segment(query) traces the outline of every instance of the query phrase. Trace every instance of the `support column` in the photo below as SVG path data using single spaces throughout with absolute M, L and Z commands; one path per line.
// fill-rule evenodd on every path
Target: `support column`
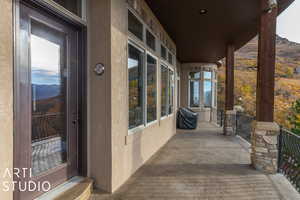
M 224 129 L 224 135 L 233 135 L 235 134 L 236 126 L 236 112 L 234 109 L 234 55 L 235 47 L 232 45 L 228 45 L 227 48 L 226 67 L 226 71 L 225 100 L 225 108 Z
M 260 0 L 261 13 L 259 27 L 259 47 L 257 81 L 257 96 L 256 117 L 257 121 L 253 123 L 253 128 L 251 140 L 252 146 L 251 160 L 253 166 L 257 169 L 266 173 L 272 174 L 277 172 L 277 162 L 278 158 L 277 141 L 277 137 L 279 133 L 279 126 L 274 121 L 274 87 L 275 81 L 274 77 L 275 73 L 275 64 L 276 32 L 276 20 L 278 12 L 277 7 L 270 9 L 269 0 Z

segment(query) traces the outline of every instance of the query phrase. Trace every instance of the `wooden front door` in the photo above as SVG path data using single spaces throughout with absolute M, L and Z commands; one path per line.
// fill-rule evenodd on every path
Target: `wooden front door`
M 39 183 L 49 181 L 52 188 L 78 174 L 78 137 L 80 133 L 78 120 L 80 111 L 79 106 L 79 89 L 80 81 L 78 74 L 80 66 L 79 39 L 79 30 L 70 24 L 55 16 L 35 7 L 21 3 L 20 6 L 20 14 L 17 51 L 19 55 L 19 63 L 17 63 L 15 70 L 15 114 L 16 118 L 15 122 L 16 128 L 14 151 L 14 168 L 31 168 L 31 174 L 27 172 L 26 176 L 14 177 L 16 181 L 26 184 L 29 180 Z M 17 187 L 15 190 L 15 199 L 31 199 L 45 192 L 37 189 L 34 191 L 22 191 Z

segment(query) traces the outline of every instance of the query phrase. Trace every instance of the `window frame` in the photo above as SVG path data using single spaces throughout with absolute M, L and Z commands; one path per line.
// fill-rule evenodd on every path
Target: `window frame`
M 203 75 L 202 74 L 202 70 L 198 71 L 189 71 L 188 76 L 188 107 L 193 109 L 197 109 L 201 108 L 202 102 L 202 91 L 201 91 L 203 86 L 202 85 L 203 83 L 202 82 L 203 78 L 202 80 Z M 199 83 L 199 93 L 198 91 L 199 99 L 199 106 L 191 106 L 191 90 L 190 85 L 191 81 L 195 81 Z M 200 73 L 200 77 L 198 78 L 190 78 L 190 74 L 194 72 L 195 73 L 199 72 Z
M 175 99 L 176 95 L 175 92 L 176 88 L 175 81 L 175 69 L 174 69 L 168 65 L 166 61 L 161 60 L 159 67 L 160 69 L 160 102 L 160 120 L 163 120 L 169 117 L 174 115 L 175 111 Z M 170 75 L 169 71 L 172 71 L 174 76 L 173 85 L 174 83 L 173 96 L 173 112 L 171 113 L 169 113 L 169 96 L 167 92 L 167 101 L 166 108 L 167 110 L 166 115 L 163 116 L 161 115 L 162 111 L 161 109 L 162 105 L 162 88 L 161 84 L 162 80 L 161 68 L 162 66 L 166 68 L 167 68 L 168 74 L 168 84 L 167 88 L 169 92 L 170 86 Z
M 150 52 L 148 51 L 146 51 L 146 57 L 145 62 L 146 60 L 145 71 L 145 111 L 146 109 L 145 116 L 145 126 L 147 127 L 158 122 L 158 97 L 159 95 L 158 90 L 159 90 L 158 86 L 159 74 L 158 70 L 159 62 L 158 58 Z M 148 80 L 147 73 L 148 55 L 152 57 L 152 58 L 156 60 L 156 94 L 156 120 L 150 122 L 149 123 L 147 118 L 148 108 L 148 101 L 147 103 L 148 97 L 148 93 L 147 95 L 148 90 L 148 86 L 147 82 Z
M 175 91 L 176 87 L 175 82 L 175 70 L 169 66 L 168 67 L 169 71 L 168 72 L 168 76 L 169 82 L 168 80 L 169 86 L 168 84 L 168 89 L 172 89 L 173 93 L 173 95 L 171 95 L 172 99 L 172 104 L 173 108 L 171 113 L 168 112 L 168 116 L 172 116 L 174 114 L 175 110 L 175 98 L 174 100 L 175 95 Z M 173 73 L 173 88 L 171 88 L 170 81 L 171 83 L 170 78 L 171 78 L 170 71 L 174 72 Z M 170 98 L 169 100 L 168 98 L 168 103 L 171 103 L 170 102 Z M 169 109 L 170 105 L 170 104 L 168 106 Z
M 159 52 L 161 60 L 166 62 L 167 63 L 168 63 L 168 49 L 161 41 L 160 44 L 160 52 Z M 165 59 L 162 55 L 162 46 L 166 51 L 166 57 Z M 166 64 L 167 65 L 168 67 L 168 64 Z
M 145 87 L 144 87 L 142 95 L 143 95 L 143 99 L 144 97 L 142 108 L 143 106 L 143 124 L 140 125 L 132 128 L 129 128 L 129 102 L 128 105 L 128 131 L 133 133 L 144 128 L 145 126 L 145 106 L 146 102 L 145 97 Z M 127 69 L 127 84 L 128 94 L 127 96 L 129 100 L 129 81 L 128 83 L 129 77 L 128 63 L 129 53 L 129 45 L 131 45 L 135 48 L 137 49 L 145 55 L 145 49 L 144 49 L 135 43 L 134 41 L 128 40 L 127 45 L 127 65 L 126 63 Z M 144 59 L 143 62 L 143 76 L 145 76 L 145 60 L 147 59 Z M 145 78 L 143 81 L 143 84 L 145 84 Z
M 145 29 L 145 43 L 146 47 L 147 47 L 153 51 L 156 52 L 157 50 L 157 38 L 155 34 L 147 27 Z M 150 33 L 154 38 L 154 49 L 148 45 L 147 40 L 147 33 Z
M 146 43 L 146 30 L 145 32 L 146 28 L 145 23 L 143 21 L 140 16 L 137 15 L 136 12 L 135 12 L 131 9 L 128 8 L 127 11 L 127 15 L 128 25 L 129 23 L 129 19 L 128 21 L 129 15 L 129 11 L 142 25 L 142 39 L 137 36 L 129 30 L 129 25 L 127 29 L 129 35 L 132 37 L 134 37 L 134 39 L 144 43 Z
M 214 105 L 215 93 L 216 84 L 215 79 L 214 79 L 216 75 L 214 74 L 216 73 L 215 71 L 211 69 L 209 70 L 202 69 L 200 70 L 192 70 L 188 72 L 188 107 L 192 109 L 209 109 L 216 108 L 216 105 Z M 191 99 L 190 82 L 193 81 L 197 81 L 199 84 L 199 106 L 191 106 Z M 211 84 L 211 91 L 212 95 L 211 102 L 211 106 L 205 106 L 205 98 L 204 93 L 205 81 L 208 81 L 206 80 L 210 80 Z M 200 78 L 190 78 L 190 73 L 194 73 L 192 72 L 196 73 L 199 72 L 200 74 Z M 206 72 L 211 72 L 211 78 L 209 79 L 204 77 L 204 73 Z
M 144 123 L 137 127 L 131 129 L 130 130 L 128 126 L 128 135 L 134 134 L 140 132 L 146 128 L 153 125 L 158 123 L 160 120 L 170 117 L 168 116 L 173 116 L 175 112 L 177 107 L 175 99 L 179 95 L 177 94 L 176 75 L 176 53 L 172 53 L 166 46 L 163 42 L 152 30 L 143 20 L 135 10 L 128 5 L 127 8 L 127 13 L 131 13 L 142 23 L 143 27 L 143 41 L 128 30 L 127 29 L 128 34 L 127 45 L 127 60 L 128 58 L 128 46 L 129 44 L 142 51 L 145 58 L 143 62 L 144 68 L 144 74 L 143 72 L 144 80 L 144 89 L 143 93 L 144 103 L 143 107 L 144 109 Z M 148 123 L 147 120 L 147 74 L 147 57 L 148 55 L 155 59 L 156 61 L 157 78 L 156 83 L 156 89 L 157 95 L 156 99 L 157 109 L 156 107 L 157 115 L 157 119 L 154 121 Z M 160 101 L 162 89 L 161 88 L 161 65 L 165 66 L 168 70 L 168 88 L 169 86 L 169 69 L 173 71 L 174 76 L 173 100 L 173 108 L 172 113 L 169 113 L 169 98 L 167 104 L 167 115 L 161 118 L 161 101 Z M 153 35 L 155 39 L 155 51 L 147 45 L 147 41 L 146 35 L 147 31 Z M 161 49 L 162 45 L 166 51 L 166 59 L 161 57 Z M 172 55 L 172 62 L 174 63 L 169 63 L 168 60 L 169 53 L 173 54 Z M 127 65 L 127 76 L 129 76 L 128 69 Z
M 202 80 L 203 84 L 203 107 L 206 108 L 213 108 L 213 94 L 214 96 L 213 92 L 214 88 L 213 79 L 214 75 L 212 74 L 215 73 L 211 70 L 207 71 L 209 70 L 204 70 L 202 71 L 203 73 L 203 82 Z M 211 102 L 210 106 L 205 106 L 205 81 L 210 81 L 211 85 Z M 206 73 L 204 72 L 209 72 L 211 73 L 211 77 L 209 78 L 205 78 L 204 74 Z
M 74 13 L 61 5 L 52 0 L 37 0 L 39 1 L 30 0 L 34 3 L 39 5 L 44 6 L 48 9 L 49 9 L 61 15 L 62 15 L 73 22 L 80 25 L 87 26 L 87 0 L 82 0 L 81 5 L 81 17 L 75 13 Z

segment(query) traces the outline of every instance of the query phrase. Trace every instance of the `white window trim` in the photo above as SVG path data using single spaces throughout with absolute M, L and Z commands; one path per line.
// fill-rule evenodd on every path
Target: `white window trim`
M 161 112 L 162 101 L 161 100 L 160 111 L 160 119 L 161 121 L 165 119 L 173 116 L 175 112 L 175 96 L 176 98 L 175 92 L 176 88 L 175 81 L 175 70 L 171 67 L 165 62 L 161 62 L 160 65 L 160 71 L 161 73 L 161 68 L 162 66 L 168 69 L 168 91 L 170 86 L 169 84 L 170 82 L 170 75 L 169 71 L 170 69 L 173 73 L 174 78 L 173 80 L 174 84 L 173 93 L 173 108 L 172 113 L 169 113 L 169 110 L 167 110 L 167 114 L 163 116 L 161 116 L 161 114 L 162 110 Z M 167 97 L 167 109 L 169 109 L 169 94 Z M 161 77 L 162 77 L 160 72 L 160 82 L 162 81 Z M 160 98 L 162 98 L 162 96 L 160 92 Z M 162 87 L 160 87 L 160 89 L 162 92 Z
M 214 91 L 216 86 L 215 81 L 213 78 L 214 76 L 215 71 L 213 70 L 210 71 L 201 69 L 202 70 L 194 71 L 192 70 L 188 72 L 188 106 L 190 109 L 197 110 L 209 110 L 215 108 L 214 101 L 215 95 L 216 95 Z M 190 103 L 191 98 L 190 83 L 191 81 L 195 81 L 199 82 L 199 106 L 191 106 L 191 101 Z M 205 85 L 204 84 L 205 80 L 210 80 L 212 84 L 212 99 L 211 106 L 209 107 L 205 107 L 205 102 L 204 104 L 205 99 L 204 94 L 204 89 Z M 191 72 L 200 72 L 200 78 L 196 78 L 192 79 L 189 77 Z M 204 78 L 204 72 L 211 72 L 212 74 L 210 79 L 208 78 Z
M 131 45 L 137 49 L 145 55 L 145 50 L 135 43 L 133 41 L 129 40 L 128 39 L 127 50 L 127 65 L 126 63 L 127 69 L 127 91 L 128 89 L 127 94 L 128 94 L 127 96 L 129 99 L 129 82 L 128 84 L 129 76 L 128 64 L 129 50 L 129 45 Z M 132 132 L 135 133 L 133 132 L 137 132 L 141 130 L 142 130 L 143 127 L 145 127 L 145 113 L 143 113 L 144 115 L 143 120 L 143 124 L 133 128 L 129 128 L 128 126 L 128 134 L 132 134 Z M 145 62 L 146 58 L 144 58 L 143 66 L 145 69 Z M 129 103 L 128 105 L 128 121 L 129 119 Z M 143 96 L 145 96 L 144 92 L 143 90 Z M 144 103 L 145 105 L 145 101 L 144 99 Z M 145 106 L 144 104 L 143 107 Z M 144 112 L 144 109 L 143 110 Z
M 155 55 L 148 51 L 146 51 L 146 57 L 145 61 L 146 61 L 145 65 L 145 69 L 146 69 L 144 73 L 145 73 L 145 111 L 146 109 L 145 116 L 145 125 L 148 126 L 148 125 L 158 121 L 158 89 L 158 68 L 159 64 L 158 59 Z M 147 82 L 147 57 L 148 55 L 155 59 L 156 61 L 156 120 L 149 122 L 147 122 L 147 114 L 148 109 L 147 97 L 148 99 L 147 91 L 148 87 Z
M 143 93 L 145 99 L 143 107 L 144 107 L 144 124 L 134 128 L 130 129 L 128 127 L 128 135 L 133 134 L 142 130 L 159 122 L 159 121 L 172 116 L 175 114 L 175 99 L 177 94 L 176 87 L 178 87 L 175 82 L 176 80 L 175 72 L 176 64 L 176 52 L 175 54 L 166 47 L 166 46 L 160 39 L 143 20 L 135 10 L 128 5 L 127 8 L 127 16 L 129 11 L 136 17 L 143 26 L 143 41 L 128 30 L 127 29 L 128 35 L 128 40 L 127 49 L 129 44 L 133 46 L 139 50 L 144 53 L 145 58 L 143 63 L 144 65 L 144 83 L 145 85 Z M 157 90 L 157 120 L 147 123 L 147 76 L 146 72 L 147 62 L 147 56 L 148 54 L 152 57 L 157 60 L 157 80 L 156 84 Z M 173 109 L 171 115 L 167 110 L 167 115 L 162 117 L 161 116 L 161 104 L 160 100 L 161 96 L 161 84 L 160 86 L 161 78 L 161 67 L 162 65 L 168 69 L 168 86 L 169 84 L 169 69 L 173 72 L 174 76 L 173 101 Z M 155 47 L 156 45 L 155 51 L 147 45 L 146 37 L 146 33 L 147 29 L 155 38 Z M 161 45 L 166 49 L 166 59 L 161 57 Z M 173 64 L 169 63 L 168 60 L 169 52 L 172 56 L 172 60 Z M 127 75 L 129 77 L 128 68 L 128 62 L 127 65 Z M 127 59 L 128 57 L 128 48 L 127 50 Z M 129 98 L 129 93 L 128 96 Z M 169 100 L 168 104 L 169 105 Z M 160 101 L 160 106 L 159 104 Z

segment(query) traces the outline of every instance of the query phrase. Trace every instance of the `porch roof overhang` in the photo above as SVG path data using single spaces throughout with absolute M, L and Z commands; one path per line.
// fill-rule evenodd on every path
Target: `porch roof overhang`
M 177 57 L 182 62 L 216 62 L 225 57 L 227 44 L 233 44 L 236 50 L 240 48 L 257 35 L 260 12 L 260 0 L 191 0 L 187 1 L 177 0 L 145 0 L 171 37 L 175 42 L 177 46 Z M 279 12 L 280 13 L 286 9 L 294 0 L 278 0 Z M 207 14 L 200 14 L 201 9 L 207 10 Z

